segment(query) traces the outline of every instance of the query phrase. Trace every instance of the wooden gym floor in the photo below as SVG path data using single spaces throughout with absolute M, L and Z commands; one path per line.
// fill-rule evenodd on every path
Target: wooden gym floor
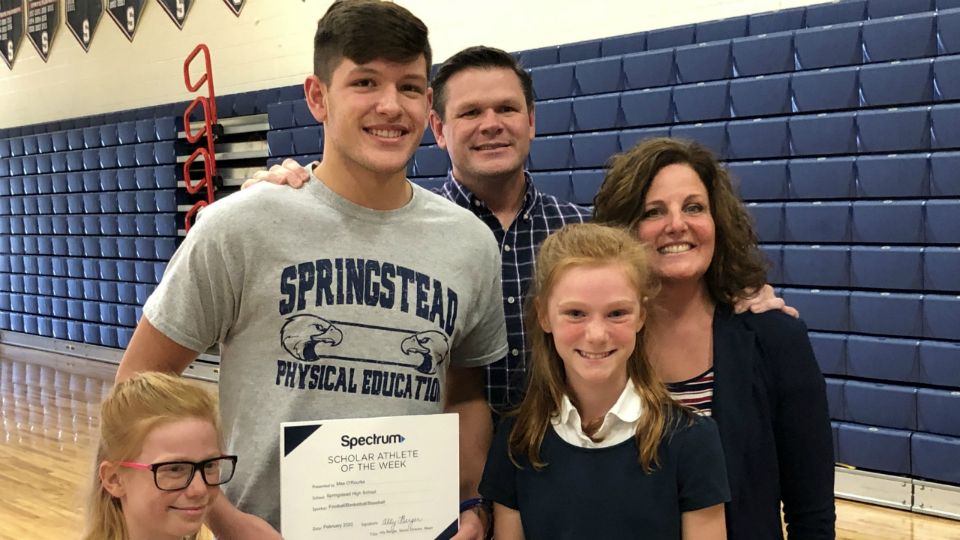
M 82 502 L 92 468 L 98 424 L 99 402 L 110 387 L 117 366 L 14 347 L 0 345 L 0 491 L 0 540 L 51 539 L 78 538 L 82 529 L 83 517 Z M 960 539 L 960 522 L 874 506 L 837 500 L 837 539 L 842 540 L 935 540 Z

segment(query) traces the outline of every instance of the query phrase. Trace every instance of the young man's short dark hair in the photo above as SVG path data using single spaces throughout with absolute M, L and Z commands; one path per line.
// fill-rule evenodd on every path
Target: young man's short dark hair
M 450 78 L 461 71 L 472 68 L 485 69 L 503 68 L 513 71 L 517 76 L 521 85 L 528 110 L 532 111 L 534 107 L 534 102 L 532 78 L 518 63 L 512 55 L 500 49 L 484 46 L 473 46 L 465 49 L 457 53 L 445 61 L 437 70 L 432 82 L 434 93 L 433 109 L 443 121 L 445 110 L 445 86 Z
M 314 73 L 322 82 L 329 83 L 332 73 L 343 58 L 347 58 L 358 64 L 364 64 L 379 59 L 400 63 L 414 62 L 421 54 L 425 57 L 428 79 L 432 58 L 427 27 L 422 21 L 405 8 L 394 3 L 377 0 L 336 0 L 319 21 L 314 40 Z

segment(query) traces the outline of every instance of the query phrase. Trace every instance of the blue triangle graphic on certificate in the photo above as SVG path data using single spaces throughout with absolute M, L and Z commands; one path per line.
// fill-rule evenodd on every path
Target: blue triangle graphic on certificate
M 313 425 L 284 426 L 284 456 L 288 456 L 293 450 L 303 442 L 318 429 L 323 425 L 321 424 L 311 424 Z

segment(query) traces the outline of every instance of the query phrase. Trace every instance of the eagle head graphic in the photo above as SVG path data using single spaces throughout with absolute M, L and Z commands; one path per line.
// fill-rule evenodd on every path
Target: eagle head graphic
M 422 362 L 414 368 L 419 372 L 426 374 L 435 374 L 436 370 L 448 356 L 449 346 L 445 335 L 437 331 L 424 331 L 412 335 L 404 339 L 401 344 L 401 351 L 406 355 L 418 354 L 422 356 Z
M 335 347 L 342 342 L 343 335 L 340 329 L 325 319 L 310 314 L 300 314 L 288 318 L 281 330 L 281 343 L 284 349 L 293 357 L 303 362 L 314 362 L 321 357 L 316 348 L 323 346 Z

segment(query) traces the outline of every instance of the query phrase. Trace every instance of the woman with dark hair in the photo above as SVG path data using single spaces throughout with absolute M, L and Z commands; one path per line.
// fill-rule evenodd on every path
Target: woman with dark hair
M 765 265 L 748 213 L 736 195 L 727 172 L 707 149 L 696 143 L 672 139 L 650 139 L 613 158 L 605 180 L 594 200 L 594 222 L 630 228 L 648 246 L 653 270 L 662 286 L 651 305 L 645 349 L 657 373 L 677 400 L 715 418 L 721 434 L 732 498 L 726 506 L 727 534 L 734 540 L 782 539 L 781 502 L 789 539 L 834 539 L 833 452 L 824 381 L 816 363 L 804 323 L 780 312 L 734 314 L 732 306 L 745 290 L 757 289 L 765 283 Z

